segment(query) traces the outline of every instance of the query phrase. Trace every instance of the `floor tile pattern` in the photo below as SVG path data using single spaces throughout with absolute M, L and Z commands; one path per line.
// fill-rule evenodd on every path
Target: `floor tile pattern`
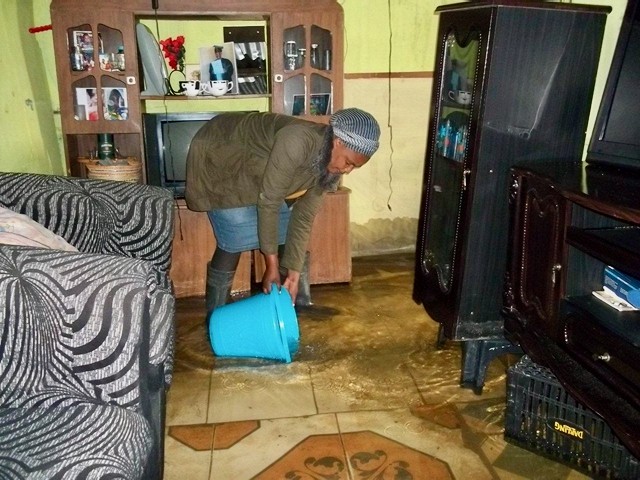
M 205 336 L 203 298 L 179 299 L 178 304 L 175 378 L 168 397 L 165 472 L 165 480 L 419 480 L 423 479 L 576 480 L 589 478 L 573 469 L 505 442 L 503 435 L 507 367 L 517 359 L 508 355 L 495 360 L 490 364 L 482 396 L 460 387 L 461 345 L 449 341 L 443 346 L 436 345 L 437 326 L 412 299 L 413 255 L 402 254 L 379 257 L 354 258 L 353 281 L 349 284 L 312 286 L 314 307 L 299 312 L 300 347 L 291 364 L 258 359 L 215 357 Z

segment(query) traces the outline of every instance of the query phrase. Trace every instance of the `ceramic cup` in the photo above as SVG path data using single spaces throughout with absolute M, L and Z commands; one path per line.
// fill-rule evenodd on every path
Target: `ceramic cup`
M 449 98 L 455 102 L 462 105 L 469 105 L 471 102 L 471 92 L 460 90 L 455 91 L 449 91 L 448 94 Z
M 203 84 L 203 91 L 214 96 L 221 96 L 229 92 L 233 87 L 233 82 L 229 81 L 221 80 L 213 80 Z
M 186 96 L 197 96 L 200 92 L 200 86 L 198 81 L 187 81 L 182 84 Z

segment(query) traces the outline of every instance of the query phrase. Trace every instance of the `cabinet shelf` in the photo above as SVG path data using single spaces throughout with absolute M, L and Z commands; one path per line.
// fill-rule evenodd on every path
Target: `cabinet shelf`
M 140 98 L 142 101 L 147 100 L 165 100 L 172 101 L 176 100 L 180 101 L 185 100 L 230 100 L 228 99 L 237 100 L 244 99 L 267 98 L 271 98 L 271 94 L 248 94 L 240 95 L 227 94 L 218 97 L 211 95 L 200 95 L 196 96 L 176 95 L 168 95 L 164 96 L 160 95 L 141 95 Z
M 583 229 L 570 226 L 567 230 L 567 239 L 568 243 L 595 258 L 634 277 L 640 277 L 640 227 L 603 228 L 593 229 Z
M 621 312 L 599 300 L 592 294 L 566 297 L 565 301 L 579 308 L 584 311 L 589 312 L 591 316 L 600 325 L 609 331 L 629 342 L 636 347 L 640 347 L 640 311 L 625 311 Z
M 471 105 L 465 105 L 443 98 L 441 104 L 442 106 L 465 111 L 471 111 Z

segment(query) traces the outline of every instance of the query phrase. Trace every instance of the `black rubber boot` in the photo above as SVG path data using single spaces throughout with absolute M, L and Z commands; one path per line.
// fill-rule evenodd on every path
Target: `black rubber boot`
M 207 315 L 207 324 L 211 313 L 215 308 L 226 304 L 230 294 L 235 271 L 222 271 L 214 269 L 211 265 L 211 263 L 208 263 L 207 267 L 206 290 L 205 295 Z
M 309 273 L 309 266 L 310 258 L 309 252 L 306 252 L 305 260 L 302 271 L 300 274 L 297 297 L 296 298 L 295 305 L 298 307 L 308 307 L 313 305 L 311 298 L 310 286 Z

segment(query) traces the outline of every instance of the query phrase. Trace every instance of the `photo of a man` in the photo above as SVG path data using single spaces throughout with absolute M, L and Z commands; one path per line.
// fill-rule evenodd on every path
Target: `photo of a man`
M 210 63 L 209 68 L 210 80 L 220 80 L 231 81 L 234 73 L 234 67 L 231 61 L 222 56 L 223 47 L 219 45 L 214 45 L 214 51 L 215 59 Z
M 200 65 L 200 81 L 205 84 L 210 81 L 221 81 L 232 82 L 232 87 L 229 93 L 238 94 L 237 74 L 238 70 L 236 66 L 236 62 L 234 46 L 233 42 L 216 43 L 209 47 L 203 47 L 199 48 Z

